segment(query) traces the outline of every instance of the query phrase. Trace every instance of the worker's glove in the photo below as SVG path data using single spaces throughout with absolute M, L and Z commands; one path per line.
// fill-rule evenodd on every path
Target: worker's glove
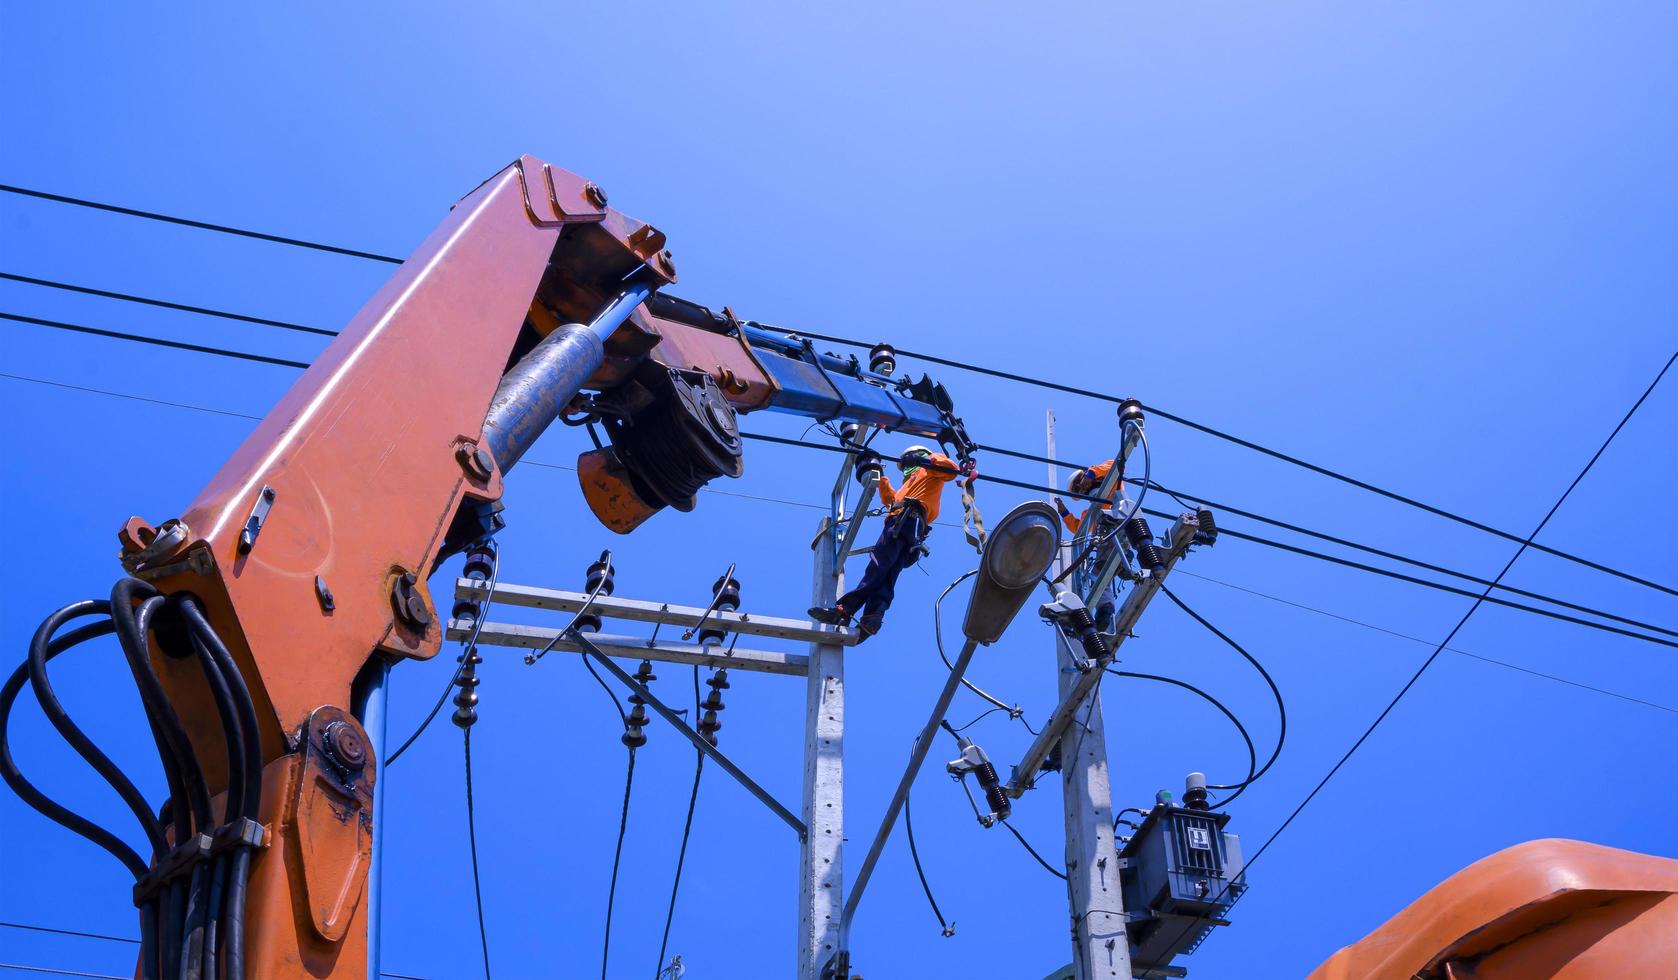
M 854 467 L 854 477 L 860 485 L 867 486 L 878 480 L 881 474 L 881 458 L 879 454 L 871 450 L 863 450 L 859 455 Z
M 1057 496 L 1052 498 L 1053 504 L 1057 510 L 1062 515 L 1068 515 L 1069 511 L 1064 501 Z
M 977 470 L 976 460 L 970 457 L 965 459 L 960 463 L 959 470 L 960 474 L 970 480 L 976 476 Z

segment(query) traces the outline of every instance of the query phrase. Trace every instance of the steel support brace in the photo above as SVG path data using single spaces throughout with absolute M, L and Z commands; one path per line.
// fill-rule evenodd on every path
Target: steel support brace
M 800 911 L 797 978 L 815 980 L 838 952 L 843 901 L 842 853 L 844 836 L 843 813 L 844 651 L 836 642 L 812 642 L 808 656 L 803 781 L 803 815 L 808 831 L 803 843 L 800 864 Z M 815 544 L 812 603 L 819 606 L 833 605 L 842 587 L 844 570 L 837 522 L 844 518 L 845 493 L 855 455 L 847 454 L 843 459 L 831 496 L 831 512 Z M 860 523 L 860 509 L 853 523 Z
M 586 634 L 574 629 L 569 634 L 570 640 L 580 646 L 585 656 L 592 657 L 640 697 L 657 713 L 689 740 L 701 752 L 714 761 L 798 833 L 801 839 L 807 836 L 806 825 L 701 735 L 690 726 L 590 640 Z

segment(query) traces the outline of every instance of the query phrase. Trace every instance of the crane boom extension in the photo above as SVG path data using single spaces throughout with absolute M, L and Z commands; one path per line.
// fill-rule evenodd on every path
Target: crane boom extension
M 136 676 L 155 671 L 164 704 L 147 701 L 156 731 L 171 711 L 191 746 L 170 742 L 177 768 L 215 799 L 228 790 L 235 766 L 259 780 L 243 798 L 261 802 L 232 846 L 250 848 L 241 951 L 245 971 L 260 977 L 361 978 L 366 970 L 366 884 L 372 840 L 372 788 L 381 768 L 350 708 L 375 671 L 401 659 L 427 659 L 439 652 L 446 622 L 426 582 L 442 560 L 499 530 L 503 476 L 556 416 L 601 423 L 614 444 L 585 455 L 580 475 L 591 506 L 612 529 L 626 532 L 662 506 L 691 507 L 695 481 L 740 472 L 736 414 L 765 409 L 857 422 L 966 444 L 945 391 L 926 379 L 915 385 L 704 307 L 657 293 L 676 279 L 663 232 L 608 207 L 604 191 L 583 178 L 526 155 L 467 195 L 318 358 L 178 518 L 156 526 L 134 517 L 121 529 L 122 563 L 135 578 L 111 618 L 138 623 Z M 135 892 L 146 930 L 167 914 L 156 896 L 231 832 L 173 799 L 175 829 Z M 241 679 L 254 712 L 254 732 L 219 710 Z M 141 976 L 176 976 L 166 945 L 142 954 Z M 178 606 L 207 621 L 211 635 L 165 628 Z M 260 744 L 260 775 L 228 749 L 243 738 Z M 206 656 L 224 644 L 231 674 L 217 674 Z

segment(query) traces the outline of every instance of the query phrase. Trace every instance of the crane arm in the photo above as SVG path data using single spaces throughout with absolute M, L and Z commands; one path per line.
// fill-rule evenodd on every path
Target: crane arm
M 381 769 L 353 708 L 372 677 L 393 662 L 436 655 L 446 619 L 426 583 L 441 561 L 500 529 L 503 477 L 556 417 L 598 421 L 611 439 L 579 466 L 585 495 L 606 525 L 625 533 L 667 505 L 688 510 L 704 480 L 740 472 L 739 413 L 772 410 L 965 441 L 944 390 L 929 381 L 892 380 L 889 356 L 868 365 L 815 351 L 811 344 L 661 293 L 677 277 L 663 233 L 608 206 L 604 191 L 583 178 L 526 155 L 467 194 L 307 370 L 179 516 L 156 526 L 132 517 L 119 533 L 127 579 L 108 608 L 138 678 L 156 676 L 147 704 L 155 730 L 184 734 L 161 747 L 171 779 L 209 796 L 222 822 L 172 799 L 173 829 L 135 891 L 148 930 L 173 913 L 161 894 L 200 887 L 199 866 L 227 854 L 241 902 L 240 959 L 253 977 L 360 978 L 366 967 L 366 893 L 375 781 Z M 144 947 L 140 975 L 170 977 L 189 968 L 172 954 L 196 932 L 178 921 L 160 930 L 162 947 Z M 234 821 L 230 781 L 255 817 Z M 164 444 L 150 458 L 154 463 L 179 448 Z

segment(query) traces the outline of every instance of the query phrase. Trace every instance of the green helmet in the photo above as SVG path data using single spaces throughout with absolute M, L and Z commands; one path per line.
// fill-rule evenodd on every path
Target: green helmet
M 931 457 L 933 450 L 923 445 L 912 445 L 902 452 L 899 462 L 900 471 L 906 472 L 917 467 L 920 464 L 911 460 L 916 457 L 922 458 Z

